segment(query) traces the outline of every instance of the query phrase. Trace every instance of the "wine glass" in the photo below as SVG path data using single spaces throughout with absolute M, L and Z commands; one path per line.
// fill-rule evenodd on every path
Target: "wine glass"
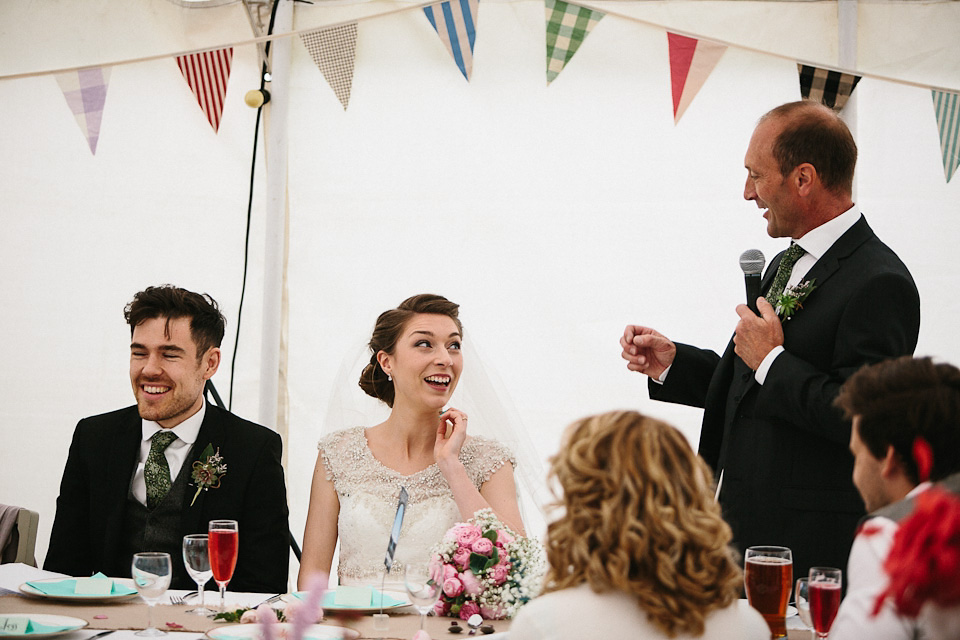
M 442 587 L 442 581 L 440 577 L 440 567 L 431 563 L 411 563 L 404 566 L 404 581 L 406 591 L 410 598 L 411 602 L 416 608 L 420 614 L 420 629 L 423 630 L 426 615 L 433 607 L 439 598 Z
M 210 564 L 213 576 L 219 587 L 220 593 L 220 611 L 225 612 L 225 596 L 226 586 L 232 578 L 236 565 L 238 553 L 238 523 L 234 520 L 211 520 L 208 526 L 208 545 Z
M 825 567 L 812 567 L 809 573 L 808 587 L 809 591 L 810 613 L 817 638 L 824 639 L 828 637 L 829 631 L 838 611 L 841 599 L 842 573 L 840 569 Z
M 148 624 L 144 630 L 136 632 L 137 636 L 153 637 L 166 636 L 165 632 L 154 627 L 153 620 L 153 610 L 156 603 L 169 587 L 171 579 L 171 559 L 168 553 L 153 552 L 135 553 L 132 562 L 131 573 L 136 589 L 141 597 L 148 604 Z
M 799 617 L 807 628 L 812 628 L 813 624 L 811 619 L 810 612 L 808 584 L 808 577 L 803 577 L 796 580 L 795 593 L 795 602 Z
M 745 567 L 744 576 L 746 593 L 749 604 L 762 614 L 770 629 L 772 638 L 786 638 L 786 608 L 792 585 L 792 553 L 789 548 L 774 546 L 748 547 L 745 556 Z
M 212 572 L 208 547 L 208 534 L 190 534 L 183 537 L 182 549 L 184 564 L 188 573 L 197 585 L 197 589 L 200 600 L 197 607 L 187 610 L 186 613 L 208 616 L 214 614 L 212 610 L 205 608 L 205 595 L 204 586 L 212 576 Z

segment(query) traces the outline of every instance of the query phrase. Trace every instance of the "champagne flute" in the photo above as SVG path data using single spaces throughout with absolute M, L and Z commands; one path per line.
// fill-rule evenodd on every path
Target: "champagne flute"
M 205 595 L 204 586 L 212 576 L 212 572 L 208 547 L 208 534 L 191 534 L 183 537 L 182 550 L 185 567 L 188 573 L 197 585 L 197 589 L 200 599 L 199 606 L 185 612 L 191 614 L 209 616 L 215 613 L 205 607 Z
M 144 630 L 136 632 L 137 636 L 153 637 L 166 636 L 165 632 L 154 627 L 153 620 L 153 610 L 157 601 L 166 591 L 170 584 L 172 567 L 170 555 L 166 553 L 154 552 L 135 553 L 132 562 L 131 572 L 136 589 L 141 597 L 148 604 L 148 621 L 147 626 Z
M 220 612 L 226 611 L 225 598 L 226 586 L 232 578 L 236 565 L 238 553 L 238 523 L 234 520 L 213 520 L 209 522 L 208 534 L 208 546 L 210 563 L 214 579 L 218 584 L 220 592 Z
M 810 609 L 813 626 L 816 632 L 817 638 L 826 639 L 839 608 L 841 597 L 842 573 L 840 569 L 825 567 L 814 567 L 810 569 L 808 582 Z
M 423 630 L 426 615 L 433 607 L 440 597 L 443 582 L 440 578 L 440 567 L 431 563 L 412 563 L 404 566 L 404 578 L 405 588 L 410 598 L 411 602 L 416 608 L 420 615 L 420 629 Z
M 762 614 L 770 629 L 772 639 L 787 637 L 786 624 L 786 608 L 792 585 L 792 553 L 789 548 L 773 546 L 748 547 L 745 556 L 745 569 L 744 574 L 746 595 L 750 604 Z
M 809 598 L 808 581 L 808 577 L 797 578 L 795 589 L 795 602 L 799 617 L 808 629 L 813 629 L 813 624 L 811 619 Z

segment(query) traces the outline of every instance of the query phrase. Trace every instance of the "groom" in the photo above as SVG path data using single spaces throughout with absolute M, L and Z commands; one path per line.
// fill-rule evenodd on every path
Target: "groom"
M 853 459 L 847 448 L 851 426 L 832 404 L 843 382 L 863 365 L 895 356 L 912 354 L 917 342 L 920 318 L 919 295 L 910 273 L 893 251 L 878 239 L 851 198 L 857 148 L 849 129 L 835 113 L 814 102 L 794 102 L 777 107 L 759 120 L 744 159 L 748 175 L 743 196 L 763 209 L 769 236 L 792 239 L 791 248 L 775 258 L 763 278 L 760 289 L 768 295 L 758 300 L 759 317 L 744 304 L 736 307 L 740 320 L 723 355 L 674 342 L 651 328 L 629 325 L 620 341 L 629 369 L 647 374 L 650 398 L 705 408 L 698 452 L 722 478 L 719 499 L 741 553 L 751 545 L 778 545 L 792 548 L 795 576 L 805 576 L 811 565 L 844 567 L 858 521 L 864 514 L 864 506 L 851 480 Z
M 124 311 L 131 330 L 130 378 L 137 405 L 81 420 L 76 428 L 61 483 L 56 514 L 44 568 L 76 576 L 88 576 L 99 571 L 111 577 L 130 577 L 132 555 L 142 551 L 162 551 L 171 554 L 173 573 L 171 588 L 186 589 L 195 585 L 185 572 L 181 549 L 183 535 L 206 532 L 211 519 L 231 519 L 239 522 L 239 557 L 229 588 L 238 591 L 281 593 L 287 590 L 289 530 L 280 435 L 203 401 L 204 384 L 218 370 L 225 320 L 213 298 L 168 285 L 141 290 Z

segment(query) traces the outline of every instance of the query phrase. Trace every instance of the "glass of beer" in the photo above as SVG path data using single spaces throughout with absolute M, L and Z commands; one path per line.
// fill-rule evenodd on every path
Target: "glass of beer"
M 789 548 L 773 546 L 757 546 L 746 549 L 744 578 L 747 598 L 750 604 L 762 614 L 770 629 L 772 639 L 786 638 L 786 609 L 792 587 L 792 553 Z

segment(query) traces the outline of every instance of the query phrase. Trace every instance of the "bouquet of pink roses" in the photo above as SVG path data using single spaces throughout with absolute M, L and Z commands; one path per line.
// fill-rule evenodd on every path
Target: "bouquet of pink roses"
M 433 562 L 439 566 L 437 572 L 443 581 L 441 597 L 435 607 L 435 613 L 467 620 L 471 615 L 479 614 L 486 619 L 512 618 L 521 606 L 539 593 L 545 571 L 542 546 L 536 540 L 518 535 L 501 523 L 490 509 L 481 509 L 468 522 L 455 524 L 434 549 Z

